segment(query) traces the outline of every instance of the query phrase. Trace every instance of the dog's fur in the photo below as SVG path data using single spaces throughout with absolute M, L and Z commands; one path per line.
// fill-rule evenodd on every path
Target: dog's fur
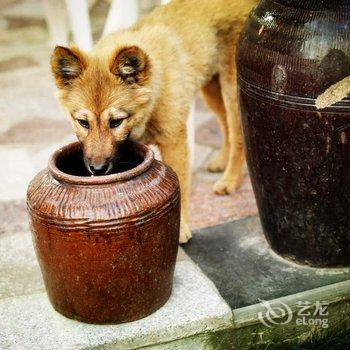
M 59 100 L 71 116 L 72 123 L 78 138 L 83 144 L 85 161 L 88 169 L 94 172 L 99 170 L 107 174 L 112 168 L 118 152 L 118 145 L 128 137 L 158 146 L 162 155 L 162 159 L 176 171 L 180 181 L 182 204 L 180 242 L 186 242 L 191 236 L 187 223 L 187 210 L 190 170 L 186 122 L 190 105 L 197 91 L 201 89 L 205 100 L 218 117 L 224 138 L 221 150 L 208 164 L 208 169 L 213 172 L 225 171 L 213 187 L 217 194 L 233 193 L 241 183 L 244 157 L 236 96 L 235 44 L 247 14 L 257 0 L 174 0 L 170 4 L 156 8 L 153 12 L 145 16 L 129 29 L 116 32 L 100 40 L 90 53 L 84 53 L 74 46 L 70 48 L 56 47 L 51 58 L 52 69 L 59 92 Z

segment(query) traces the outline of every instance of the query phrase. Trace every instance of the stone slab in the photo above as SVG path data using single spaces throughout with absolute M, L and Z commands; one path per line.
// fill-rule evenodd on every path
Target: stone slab
M 28 232 L 24 233 L 7 234 L 0 236 L 0 300 L 6 298 L 19 296 L 42 292 L 44 291 L 44 287 L 40 270 L 34 251 L 30 234 Z
M 20 200 L 8 201 L 0 201 L 0 240 L 2 235 L 9 235 L 13 233 L 19 233 L 28 232 L 29 229 L 28 224 L 28 220 L 26 207 L 26 203 L 24 199 Z
M 1 88 L 0 101 L 0 132 L 5 132 L 12 126 L 24 120 L 32 120 L 33 118 L 58 119 L 64 118 L 63 113 L 60 109 L 54 96 L 55 92 L 54 84 L 51 77 L 48 65 L 46 68 L 38 67 L 6 72 L 0 74 L 0 84 Z
M 72 134 L 67 137 L 63 138 L 61 142 L 54 143 L 32 144 L 0 144 L 0 160 L 6 164 L 6 168 L 3 167 L 0 171 L 0 201 L 12 201 L 26 198 L 26 193 L 28 185 L 34 176 L 41 170 L 47 167 L 49 157 L 50 157 L 53 152 L 67 143 L 75 140 Z
M 0 349 L 13 350 L 17 349 L 46 350 L 90 349 L 94 348 L 105 349 L 133 349 L 172 341 L 181 338 L 186 338 L 199 334 L 206 334 L 232 326 L 232 313 L 229 307 L 218 293 L 215 287 L 191 261 L 179 261 L 176 266 L 173 292 L 170 299 L 163 307 L 153 314 L 139 321 L 117 325 L 90 325 L 68 319 L 54 311 L 47 298 L 46 293 L 42 293 L 0 300 Z
M 217 178 L 222 174 L 209 174 L 206 170 L 196 171 L 192 178 L 191 185 L 191 195 L 189 203 L 189 207 L 190 227 L 197 230 L 238 219 L 248 216 L 256 215 L 257 211 L 256 203 L 248 174 L 246 174 L 239 189 L 234 194 L 223 196 L 219 196 L 214 193 L 213 188 L 215 180 L 208 177 L 213 176 L 213 175 Z
M 32 160 L 27 151 L 27 150 L 20 147 L 8 146 L 2 146 L 0 149 L 0 160 L 7 166 L 1 168 L 0 179 L 1 177 L 0 186 L 0 201 L 8 201 L 26 197 L 26 189 L 29 182 L 35 174 L 35 169 Z
M 28 225 L 27 224 L 27 218 L 25 218 L 24 230 L 20 229 L 16 232 L 11 231 L 3 233 L 0 237 L 0 299 L 37 293 L 45 290 L 38 262 L 36 258 Z M 179 247 L 177 262 L 191 262 L 191 260 L 181 247 Z M 22 211 L 25 210 L 22 204 L 17 203 L 17 215 L 23 215 Z M 7 213 L 10 215 L 13 213 Z
M 51 143 L 60 141 L 66 137 L 73 134 L 71 124 L 69 120 L 63 116 L 61 119 L 49 119 L 45 117 L 38 117 L 13 124 L 8 130 L 0 135 L 0 144 L 33 144 L 33 145 L 47 143 Z M 0 70 L 1 68 L 1 62 L 0 64 Z
M 7 17 L 13 17 L 38 18 L 44 18 L 44 9 L 41 3 L 37 0 L 27 0 L 25 1 L 16 2 L 13 4 L 11 4 L 7 6 L 8 7 L 3 10 L 3 15 Z
M 48 67 L 49 60 L 51 49 L 47 46 L 48 37 L 48 33 L 45 27 L 32 26 L 29 31 L 25 24 L 31 24 L 32 20 L 28 20 L 17 18 L 18 19 L 7 20 L 8 24 L 13 29 L 0 31 L 0 43 L 1 47 L 0 56 L 0 61 L 4 61 L 12 59 L 15 60 L 19 57 L 30 59 L 34 64 L 38 65 L 40 64 L 44 67 Z M 26 64 L 17 64 L 13 61 L 13 70 L 26 68 Z M 35 81 L 28 81 L 27 86 L 35 87 Z M 12 70 L 1 69 L 0 73 Z
M 212 117 L 204 123 L 200 125 L 201 126 L 197 129 L 196 138 L 196 143 L 216 148 L 220 148 L 222 144 L 222 136 L 220 130 L 220 128 L 218 122 L 214 119 L 216 118 Z
M 193 157 L 192 162 L 192 172 L 196 172 L 199 168 L 204 167 L 209 158 L 213 151 L 210 147 L 203 146 L 196 143 L 193 151 L 193 155 L 190 156 Z
M 235 349 L 285 349 L 304 350 L 318 349 L 337 350 L 349 348 L 348 337 L 345 337 L 346 331 L 350 332 L 350 280 L 348 280 L 305 291 L 269 301 L 269 307 L 261 303 L 234 310 L 235 325 L 233 330 L 221 333 L 220 341 L 228 343 Z M 306 309 L 302 310 L 300 305 L 306 305 Z M 319 306 L 321 302 L 324 306 L 323 311 Z
M 261 300 L 269 300 L 325 286 L 350 279 L 350 269 L 319 269 L 298 265 L 281 258 L 271 250 L 263 234 L 259 219 L 256 216 L 200 230 L 195 232 L 192 239 L 184 248 L 186 252 L 201 268 L 216 285 L 220 293 L 233 309 L 255 304 Z

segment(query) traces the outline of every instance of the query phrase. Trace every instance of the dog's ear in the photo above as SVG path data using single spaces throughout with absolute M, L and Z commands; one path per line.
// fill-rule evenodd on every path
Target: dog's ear
M 150 69 L 149 59 L 142 49 L 136 46 L 132 46 L 130 47 L 124 48 L 118 51 L 113 60 L 110 69 L 112 73 L 121 78 L 124 83 L 128 84 L 134 84 L 145 85 L 148 81 Z
M 60 46 L 56 46 L 52 54 L 51 59 L 51 69 L 55 79 L 58 88 L 64 88 L 68 86 L 75 79 L 81 74 L 86 67 L 86 61 L 85 56 L 77 47 L 68 48 Z

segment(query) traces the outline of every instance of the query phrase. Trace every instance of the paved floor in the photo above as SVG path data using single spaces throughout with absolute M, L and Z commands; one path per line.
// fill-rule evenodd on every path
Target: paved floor
M 60 109 L 54 97 L 55 89 L 48 66 L 50 52 L 49 41 L 40 0 L 1 0 L 0 5 L 0 225 L 0 316 L 0 349 L 74 349 L 91 347 L 101 344 L 119 342 L 114 348 L 135 348 L 141 345 L 159 343 L 203 333 L 205 338 L 210 332 L 231 326 L 232 313 L 228 304 L 224 301 L 214 285 L 186 254 L 180 250 L 175 276 L 173 294 L 166 306 L 148 318 L 127 325 L 98 327 L 83 325 L 65 318 L 54 312 L 48 302 L 39 268 L 32 245 L 27 220 L 25 197 L 29 181 L 39 170 L 46 166 L 49 155 L 58 147 L 75 139 L 68 120 Z M 191 228 L 196 229 L 255 214 L 256 206 L 247 174 L 239 191 L 231 196 L 220 197 L 213 194 L 212 187 L 218 175 L 209 174 L 205 169 L 205 162 L 220 146 L 220 134 L 212 115 L 198 98 L 196 105 L 196 138 L 190 210 Z M 105 0 L 99 0 L 91 11 L 94 38 L 100 35 L 108 4 Z M 201 349 L 207 348 L 197 344 L 194 338 L 192 348 Z
M 175 271 L 173 291 L 169 301 L 155 313 L 141 320 L 118 325 L 90 325 L 68 319 L 54 311 L 47 298 L 37 260 L 34 253 L 29 232 L 0 235 L 0 349 L 12 350 L 131 349 L 147 348 L 157 350 L 194 349 L 203 350 L 226 349 L 254 349 L 256 344 L 268 344 L 274 341 L 296 338 L 302 334 L 304 340 L 315 335 L 316 329 L 310 326 L 296 327 L 295 322 L 281 323 L 280 327 L 266 328 L 260 320 L 261 315 L 268 312 L 259 301 L 268 299 L 272 305 L 280 303 L 289 310 L 302 302 L 313 308 L 322 301 L 326 306 L 330 329 L 320 329 L 326 332 L 350 326 L 349 269 L 318 269 L 297 265 L 282 259 L 272 252 L 264 237 L 257 217 L 251 217 L 196 231 L 190 243 L 185 246 L 186 253 L 180 248 Z M 215 338 L 221 345 L 214 342 Z
M 27 184 L 37 171 L 46 166 L 47 159 L 52 150 L 74 138 L 68 121 L 59 107 L 54 97 L 55 89 L 48 66 L 50 51 L 48 44 L 48 36 L 40 0 L 5 0 L 0 2 L 0 155 L 2 163 L 0 170 L 0 208 L 4 208 L 0 213 L 0 233 L 13 224 L 14 217 L 19 226 L 25 217 L 25 208 L 24 201 Z M 212 114 L 198 97 L 196 105 L 196 140 L 190 209 L 191 227 L 197 229 L 255 214 L 256 207 L 248 175 L 245 176 L 242 186 L 235 195 L 220 197 L 215 195 L 212 190 L 213 183 L 221 175 L 208 173 L 205 168 L 206 161 L 219 147 L 221 140 L 220 132 Z M 109 3 L 104 0 L 99 0 L 91 11 L 93 33 L 95 38 L 99 37 Z
M 264 237 L 258 215 L 224 224 L 195 231 L 194 238 L 183 248 L 188 255 L 215 284 L 221 294 L 232 310 L 259 303 L 260 300 L 269 300 L 287 296 L 344 281 L 350 280 L 350 268 L 313 268 L 306 265 L 300 265 L 282 258 L 272 251 Z
M 209 174 L 205 169 L 206 160 L 220 147 L 221 137 L 215 120 L 198 97 L 196 105 L 196 139 L 190 208 L 191 228 L 196 230 L 193 239 L 185 248 L 190 257 L 180 248 L 175 274 L 173 294 L 165 306 L 145 319 L 122 325 L 93 326 L 66 319 L 54 311 L 48 302 L 37 260 L 32 246 L 27 220 L 25 196 L 28 183 L 38 170 L 46 166 L 47 159 L 54 149 L 74 139 L 68 120 L 64 116 L 54 97 L 55 90 L 48 66 L 50 51 L 47 32 L 40 0 L 0 0 L 0 223 L 0 349 L 134 349 L 147 345 L 149 349 L 210 349 L 219 347 L 210 344 L 214 341 L 211 335 L 233 327 L 232 316 L 240 334 L 233 333 L 240 349 L 242 344 L 251 344 L 253 334 L 262 334 L 249 328 L 244 337 L 242 324 L 258 323 L 248 306 L 232 313 L 230 309 L 256 303 L 259 297 L 269 299 L 344 280 L 349 277 L 349 271 L 333 270 L 328 272 L 295 266 L 282 260 L 272 253 L 263 237 L 257 217 L 240 220 L 257 212 L 250 182 L 247 173 L 240 189 L 235 195 L 220 197 L 213 194 L 212 187 L 218 175 Z M 108 6 L 107 0 L 100 0 L 91 10 L 94 38 L 99 38 Z M 344 292 L 337 300 L 343 300 L 349 286 L 344 282 Z M 146 6 L 152 0 L 141 0 Z M 236 222 L 215 226 L 232 220 Z

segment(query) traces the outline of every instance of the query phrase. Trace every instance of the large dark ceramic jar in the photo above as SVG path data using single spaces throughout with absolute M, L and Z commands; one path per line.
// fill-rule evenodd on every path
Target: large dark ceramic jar
M 129 141 L 124 147 L 125 160 L 120 161 L 124 168 L 111 175 L 96 177 L 86 176 L 80 143 L 73 143 L 55 152 L 50 160 L 48 169 L 41 171 L 32 181 L 29 187 L 27 199 L 34 245 L 50 300 L 56 310 L 68 317 L 91 323 L 122 322 L 135 320 L 146 316 L 158 309 L 167 301 L 171 293 L 178 245 L 180 215 L 179 186 L 176 175 L 169 167 L 154 159 L 153 152 L 146 146 Z
M 239 42 L 237 60 L 240 104 L 248 165 L 256 197 L 263 229 L 270 244 L 275 251 L 285 257 L 316 266 L 350 266 L 350 99 L 346 100 L 325 110 L 316 110 L 315 98 L 331 85 L 350 74 L 350 1 L 314 0 L 262 0 L 251 13 Z

